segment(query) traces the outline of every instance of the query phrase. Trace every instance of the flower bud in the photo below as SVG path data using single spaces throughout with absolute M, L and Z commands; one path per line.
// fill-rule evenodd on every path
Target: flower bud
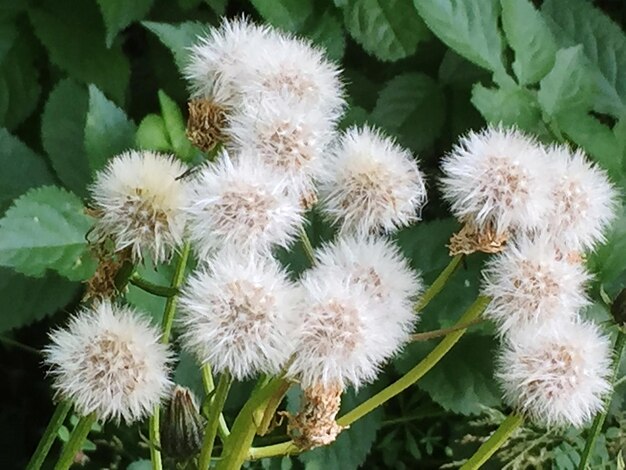
M 170 400 L 165 407 L 161 420 L 161 446 L 165 455 L 183 461 L 191 458 L 199 452 L 202 445 L 205 423 L 204 419 L 199 412 L 198 407 L 190 390 L 185 387 L 177 386 L 173 392 Z

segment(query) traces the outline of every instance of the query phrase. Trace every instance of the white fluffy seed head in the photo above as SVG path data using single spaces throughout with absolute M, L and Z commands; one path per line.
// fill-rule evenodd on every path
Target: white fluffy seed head
M 44 349 L 45 362 L 50 368 L 54 388 L 61 399 L 71 401 L 79 414 L 85 416 L 94 412 L 100 420 L 113 419 L 119 421 L 121 417 L 129 424 L 150 415 L 155 405 L 166 397 L 172 384 L 168 378 L 171 356 L 166 346 L 160 343 L 157 330 L 130 308 L 104 301 L 81 311 L 71 319 L 68 328 L 53 331 L 50 336 L 51 344 Z
M 197 270 L 189 279 L 180 298 L 181 312 L 180 319 L 184 332 L 182 337 L 185 347 L 196 355 L 202 363 L 208 363 L 218 372 L 228 371 L 238 380 L 251 377 L 260 373 L 274 374 L 279 371 L 291 354 L 293 347 L 293 329 L 295 325 L 294 317 L 297 312 L 299 291 L 288 281 L 284 272 L 273 259 L 254 255 L 242 255 L 233 249 L 222 251 L 208 263 L 208 267 Z
M 294 359 L 289 369 L 289 374 L 299 380 L 305 389 L 318 386 L 333 387 L 359 386 L 375 379 L 382 364 L 394 354 L 407 340 L 410 330 L 405 312 L 388 311 L 386 315 L 381 314 L 381 309 L 373 303 L 371 294 L 367 292 L 362 283 L 357 283 L 340 271 L 321 268 L 314 268 L 306 273 L 301 280 L 303 292 L 302 314 L 297 336 Z
M 506 401 L 538 424 L 550 427 L 562 427 L 570 425 L 581 427 L 603 408 L 603 400 L 610 389 L 609 379 L 611 359 L 611 348 L 608 339 L 601 335 L 597 327 L 589 323 L 563 321 L 545 328 L 528 327 L 516 332 L 504 346 L 499 357 L 497 375 L 503 389 Z
M 568 321 L 577 316 L 579 310 L 589 303 L 585 293 L 585 284 L 591 278 L 581 263 L 570 259 L 556 248 L 552 241 L 546 237 L 532 239 L 524 237 L 509 245 L 504 252 L 488 261 L 484 271 L 483 294 L 492 299 L 484 314 L 487 318 L 494 320 L 502 334 L 530 325 L 539 328 L 552 321 Z
M 347 130 L 340 138 L 326 163 L 326 170 L 320 181 L 320 191 L 322 208 L 328 218 L 339 225 L 341 233 L 352 233 L 367 234 L 381 231 L 390 232 L 419 220 L 421 209 L 426 201 L 426 190 L 423 176 L 413 156 L 379 131 L 369 127 L 358 128 L 354 127 Z
M 538 144 L 531 138 L 514 129 L 504 129 L 500 127 L 489 127 L 479 132 L 471 132 L 464 137 L 442 161 L 442 169 L 444 176 L 441 181 L 444 198 L 451 204 L 452 213 L 461 221 L 472 223 L 480 228 L 492 227 L 499 235 L 518 230 L 525 231 L 545 225 L 545 218 L 550 205 L 549 185 L 547 181 L 548 165 Z
M 194 243 L 199 254 L 203 257 L 222 247 L 234 246 L 241 250 L 266 252 L 275 245 L 288 246 L 295 237 L 303 221 L 303 212 L 296 196 L 288 194 L 285 187 L 286 179 L 259 162 L 254 155 L 240 156 L 235 163 L 229 158 L 227 153 L 223 153 L 217 162 L 204 167 L 192 185 L 190 205 L 187 210 L 189 217 L 188 228 L 190 240 Z
M 131 249 L 135 262 L 140 260 L 149 253 L 156 264 L 167 259 L 175 248 L 181 245 L 185 228 L 186 216 L 183 209 L 187 202 L 188 192 L 186 182 L 176 179 L 186 171 L 186 166 L 172 156 L 146 151 L 130 151 L 121 154 L 110 161 L 105 168 L 97 173 L 94 182 L 90 188 L 93 204 L 97 217 L 94 229 L 94 235 L 101 240 L 109 238 L 113 240 L 116 250 Z
M 556 146 L 548 150 L 547 155 L 550 167 L 552 203 L 548 218 L 548 230 L 564 248 L 576 251 L 592 249 L 599 242 L 604 241 L 604 231 L 615 217 L 616 211 L 617 192 L 611 184 L 605 171 L 587 160 L 584 153 L 580 150 L 572 152 L 565 146 Z

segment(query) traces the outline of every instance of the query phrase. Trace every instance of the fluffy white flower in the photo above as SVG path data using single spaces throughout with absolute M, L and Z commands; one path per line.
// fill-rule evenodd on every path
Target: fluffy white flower
M 442 160 L 442 170 L 445 176 L 441 180 L 444 198 L 451 204 L 452 211 L 459 220 L 472 223 L 480 228 L 492 228 L 499 234 L 505 234 L 517 230 L 524 231 L 545 225 L 545 217 L 550 206 L 547 177 L 549 172 L 547 163 L 538 144 L 531 138 L 514 129 L 506 129 L 489 127 L 479 132 L 471 132 L 461 139 L 460 143 Z
M 483 315 L 496 321 L 501 332 L 505 333 L 529 325 L 541 326 L 553 320 L 570 320 L 575 317 L 580 309 L 589 303 L 585 293 L 585 284 L 590 278 L 583 265 L 569 259 L 555 247 L 551 240 L 545 237 L 535 239 L 521 238 L 509 245 L 505 251 L 488 262 L 484 271 L 483 295 L 493 298 Z
M 94 229 L 94 235 L 99 239 L 111 238 L 115 244 L 116 250 L 132 249 L 133 258 L 138 262 L 148 251 L 156 264 L 167 259 L 175 248 L 181 245 L 185 226 L 186 217 L 183 209 L 187 202 L 188 193 L 186 183 L 178 179 L 186 170 L 186 166 L 172 156 L 159 154 L 148 151 L 130 151 L 121 154 L 110 161 L 105 168 L 97 173 L 93 184 L 90 189 L 97 218 Z
M 588 161 L 582 151 L 578 150 L 572 153 L 566 146 L 559 146 L 548 149 L 549 171 L 552 176 L 551 186 L 552 194 L 552 201 L 548 229 L 554 236 L 555 240 L 572 250 L 579 251 L 593 248 L 595 244 L 604 240 L 604 231 L 615 216 L 617 195 L 607 176 L 606 172 Z
M 411 321 L 407 321 L 405 312 L 389 311 L 384 314 L 373 304 L 371 295 L 366 292 L 362 284 L 353 282 L 350 278 L 335 270 L 313 268 L 304 275 L 301 281 L 303 292 L 302 312 L 293 362 L 288 373 L 299 380 L 305 389 L 319 386 L 328 388 L 352 385 L 357 387 L 374 379 L 383 363 L 393 355 L 408 339 Z
M 332 221 L 339 224 L 342 233 L 353 232 L 363 234 L 374 233 L 380 230 L 389 232 L 409 224 L 419 219 L 421 209 L 426 201 L 426 191 L 423 177 L 413 156 L 380 132 L 368 127 L 358 128 L 354 127 L 347 130 L 340 139 L 328 160 L 325 173 L 320 180 L 320 190 L 322 209 Z
M 237 379 L 243 379 L 261 373 L 274 374 L 278 372 L 292 352 L 292 331 L 295 325 L 294 316 L 297 311 L 299 291 L 288 281 L 284 272 L 273 259 L 259 256 L 237 254 L 234 250 L 223 250 L 203 268 L 195 272 L 189 279 L 180 299 L 181 313 L 180 320 L 184 329 L 183 340 L 186 348 L 195 353 L 202 363 L 209 363 L 217 372 L 228 371 Z
M 93 412 L 102 420 L 123 418 L 128 424 L 150 415 L 154 406 L 167 396 L 171 383 L 168 378 L 171 356 L 167 347 L 159 342 L 159 333 L 147 321 L 130 308 L 104 301 L 89 308 L 85 308 L 72 318 L 67 328 L 51 332 L 51 344 L 44 349 L 45 361 L 53 378 L 53 386 L 60 398 L 71 401 L 79 414 L 85 416 Z
M 546 328 L 528 327 L 516 332 L 505 345 L 499 357 L 497 375 L 504 391 L 505 399 L 513 406 L 537 423 L 548 426 L 563 426 L 570 425 L 581 427 L 603 408 L 603 398 L 611 388 L 608 379 L 610 374 L 611 348 L 608 339 L 600 334 L 596 326 L 590 323 L 561 322 Z
M 360 285 L 371 298 L 373 306 L 378 306 L 381 316 L 387 316 L 389 312 L 393 312 L 395 319 L 393 326 L 399 328 L 401 332 L 410 331 L 416 319 L 416 315 L 413 308 L 413 303 L 423 290 L 423 286 L 420 280 L 398 248 L 385 238 L 377 238 L 369 236 L 356 236 L 348 235 L 324 246 L 316 252 L 316 269 L 321 271 L 327 269 L 333 271 L 332 276 L 342 276 L 350 282 Z
M 191 203 L 187 210 L 189 217 L 189 235 L 201 256 L 206 257 L 210 252 L 225 246 L 233 246 L 243 250 L 266 251 L 274 245 L 287 246 L 296 236 L 303 221 L 302 210 L 296 197 L 285 193 L 285 178 L 263 165 L 253 156 L 241 156 L 235 163 L 230 159 L 227 153 L 223 153 L 217 163 L 205 166 L 192 186 Z
M 249 77 L 255 73 L 250 70 L 249 57 L 260 45 L 264 43 L 270 31 L 268 27 L 254 25 L 244 18 L 238 18 L 230 20 L 224 20 L 218 28 L 213 28 L 191 48 L 189 60 L 184 70 L 185 77 L 189 83 L 192 98 L 199 99 L 207 99 L 226 108 L 230 108 L 238 105 L 241 98 L 241 83 L 242 77 Z

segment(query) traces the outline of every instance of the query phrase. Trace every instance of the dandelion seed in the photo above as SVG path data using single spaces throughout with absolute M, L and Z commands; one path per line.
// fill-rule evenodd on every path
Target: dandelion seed
M 110 238 L 114 241 L 116 252 L 129 248 L 135 261 L 140 260 L 149 253 L 155 263 L 159 263 L 169 258 L 173 250 L 180 246 L 185 228 L 186 217 L 183 208 L 188 200 L 186 182 L 176 179 L 186 171 L 186 167 L 172 156 L 163 155 L 147 151 L 130 151 L 121 154 L 110 161 L 102 171 L 98 172 L 90 190 L 97 217 L 93 233 L 98 240 Z
M 95 412 L 100 420 L 112 419 L 118 421 L 122 418 L 129 424 L 147 417 L 161 400 L 167 396 L 171 383 L 168 378 L 171 356 L 166 346 L 160 343 L 158 331 L 133 309 L 104 301 L 89 308 L 84 308 L 71 319 L 67 328 L 53 331 L 50 336 L 51 344 L 44 349 L 45 361 L 53 378 L 53 387 L 61 399 L 71 401 L 79 414 L 85 416 Z

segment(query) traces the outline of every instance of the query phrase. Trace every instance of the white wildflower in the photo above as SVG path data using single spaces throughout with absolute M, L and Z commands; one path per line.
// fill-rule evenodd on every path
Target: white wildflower
M 102 420 L 123 418 L 129 424 L 150 415 L 155 405 L 167 396 L 171 383 L 168 378 L 171 356 L 166 346 L 160 343 L 158 331 L 131 308 L 117 305 L 105 301 L 84 309 L 72 318 L 67 328 L 53 331 L 50 336 L 52 343 L 44 349 L 45 363 L 50 367 L 54 388 L 61 399 L 71 401 L 79 414 L 85 416 L 94 412 Z
M 205 257 L 213 251 L 226 246 L 233 246 L 243 250 L 267 251 L 274 245 L 287 246 L 296 236 L 303 221 L 302 210 L 296 197 L 286 194 L 284 177 L 262 165 L 254 156 L 242 156 L 235 162 L 231 161 L 227 153 L 223 153 L 217 163 L 205 166 L 192 186 L 191 203 L 187 210 L 189 217 L 189 237 L 196 247 L 201 256 Z
M 327 162 L 327 169 L 320 181 L 320 190 L 322 209 L 332 221 L 339 224 L 342 233 L 350 232 L 363 234 L 374 233 L 381 230 L 390 232 L 419 220 L 421 208 L 426 201 L 426 191 L 423 177 L 413 156 L 380 132 L 368 127 L 358 128 L 354 127 L 347 130 L 340 139 Z
M 259 256 L 238 254 L 233 250 L 223 250 L 208 263 L 208 267 L 197 270 L 189 279 L 180 298 L 181 313 L 180 320 L 184 330 L 183 339 L 186 348 L 196 354 L 201 362 L 210 364 L 217 372 L 227 371 L 239 380 L 261 373 L 274 374 L 278 372 L 292 352 L 292 331 L 295 324 L 294 315 L 297 311 L 299 291 L 287 280 L 286 275 L 274 260 Z
M 497 375 L 501 383 L 506 401 L 535 422 L 549 427 L 570 425 L 581 427 L 603 408 L 603 399 L 610 389 L 608 379 L 610 374 L 611 354 L 610 344 L 607 338 L 601 335 L 595 324 L 563 321 L 550 327 L 539 328 L 529 327 L 518 331 L 510 337 L 499 357 Z
M 95 182 L 90 188 L 93 204 L 97 217 L 94 229 L 95 236 L 99 239 L 112 238 L 117 251 L 131 248 L 133 257 L 136 261 L 141 260 L 146 254 L 150 254 L 156 264 L 167 259 L 175 248 L 181 245 L 185 226 L 186 217 L 183 208 L 187 201 L 188 193 L 186 183 L 178 178 L 186 172 L 186 166 L 172 156 L 159 154 L 148 151 L 130 151 L 121 154 L 110 161 L 105 168 L 96 174 Z

